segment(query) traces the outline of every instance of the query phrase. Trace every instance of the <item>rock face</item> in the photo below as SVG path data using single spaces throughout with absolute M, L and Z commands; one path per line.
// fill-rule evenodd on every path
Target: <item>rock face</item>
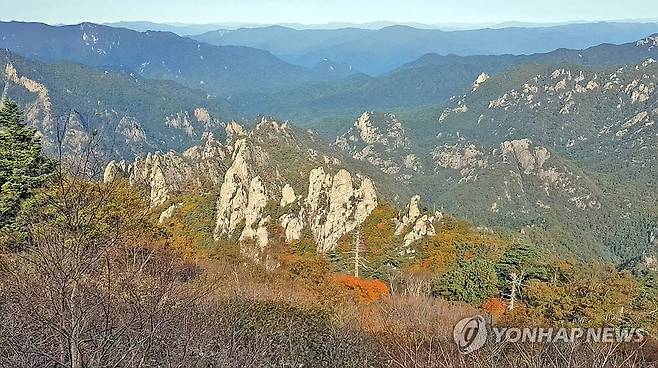
M 158 221 L 159 224 L 162 224 L 166 222 L 171 219 L 176 211 L 177 210 L 182 207 L 183 203 L 175 203 L 177 204 L 173 204 L 160 214 Z
M 432 154 L 436 164 L 436 173 L 448 176 L 448 181 L 463 185 L 476 185 L 483 181 L 493 181 L 501 183 L 488 189 L 492 191 L 502 190 L 490 204 L 490 211 L 498 214 L 503 204 L 526 206 L 530 204 L 537 209 L 550 209 L 548 202 L 560 198 L 571 207 L 579 209 L 599 209 L 602 203 L 588 186 L 586 181 L 554 157 L 547 148 L 535 145 L 529 138 L 503 141 L 498 147 L 486 149 L 469 142 L 464 142 L 436 147 Z M 531 203 L 527 203 L 533 192 L 537 196 Z
M 550 158 L 550 154 L 546 148 L 542 147 L 536 147 L 533 151 L 530 147 L 532 143 L 529 139 L 518 140 L 506 141 L 501 144 L 501 150 L 503 159 L 507 161 L 511 155 L 514 157 L 525 174 L 530 174 L 536 170 L 538 171 L 543 169 L 543 166 L 546 160 Z
M 459 182 L 468 182 L 477 179 L 477 169 L 482 168 L 487 166 L 487 162 L 486 158 L 480 150 L 473 144 L 466 145 L 458 143 L 453 145 L 445 145 L 441 147 L 436 147 L 432 152 L 432 157 L 436 164 L 436 170 L 447 169 L 459 170 L 461 177 Z
M 151 206 L 156 207 L 165 203 L 176 195 L 183 193 L 197 191 L 207 188 L 219 187 L 221 178 L 224 174 L 225 160 L 231 149 L 217 142 L 211 133 L 204 136 L 204 144 L 190 148 L 182 154 L 171 152 L 164 153 L 160 152 L 150 153 L 145 157 L 137 157 L 133 163 L 129 164 L 124 161 L 111 161 L 106 167 L 104 174 L 104 181 L 109 182 L 123 178 L 128 179 L 131 185 L 139 186 L 145 188 L 149 196 Z
M 407 231 L 403 238 L 404 240 L 404 252 L 411 252 L 410 245 L 414 242 L 422 239 L 427 236 L 431 236 L 436 234 L 434 224 L 443 219 L 443 214 L 437 211 L 433 214 L 423 214 L 419 208 L 420 196 L 417 195 L 412 197 L 407 209 L 407 214 L 403 215 L 402 219 L 397 218 L 392 220 L 396 223 L 395 235 L 398 236 Z
M 339 239 L 345 234 L 353 230 L 365 221 L 367 217 L 377 205 L 377 198 L 374 186 L 370 179 L 357 175 L 354 179 L 349 172 L 343 169 L 338 172 L 333 176 L 325 172 L 321 166 L 310 172 L 308 195 L 305 202 L 306 208 L 307 220 L 314 235 L 319 253 L 324 253 L 334 249 Z
M 215 230 L 215 239 L 223 235 L 232 234 L 241 223 L 246 220 L 245 212 L 249 199 L 248 195 L 253 191 L 256 195 L 260 194 L 260 185 L 259 179 L 252 182 L 249 176 L 247 162 L 249 159 L 244 137 L 236 142 L 232 160 L 232 164 L 226 172 L 220 191 L 217 207 L 217 224 Z M 258 201 L 252 199 L 252 211 L 256 209 L 253 204 Z
M 552 154 L 544 147 L 535 147 L 529 139 L 504 141 L 500 146 L 502 162 L 517 167 L 516 173 L 514 173 L 521 190 L 525 190 L 524 186 L 523 175 L 533 177 L 538 179 L 546 197 L 550 197 L 552 193 L 564 196 L 572 205 L 581 210 L 590 209 L 597 210 L 602 206 L 597 197 L 585 184 L 579 176 L 558 166 L 548 165 Z M 536 207 L 547 207 L 541 200 L 536 203 Z
M 480 86 L 490 79 L 490 77 L 489 75 L 485 73 L 481 73 L 476 79 L 473 83 L 472 88 L 472 92 L 476 91 Z
M 377 196 L 374 184 L 370 179 L 359 174 L 354 174 L 335 165 L 340 164 L 340 160 L 330 159 L 325 155 L 321 155 L 314 149 L 306 149 L 303 145 L 313 145 L 312 138 L 292 130 L 285 124 L 281 124 L 264 118 L 251 132 L 244 133 L 234 142 L 229 166 L 223 178 L 219 192 L 214 236 L 217 240 L 234 236 L 245 244 L 242 248 L 244 255 L 256 261 L 270 263 L 272 259 L 268 249 L 275 228 L 280 226 L 288 242 L 301 239 L 305 230 L 312 234 L 320 254 L 333 250 L 341 237 L 361 225 L 377 205 Z M 286 162 L 279 162 L 276 158 L 284 148 L 292 148 L 297 161 L 286 158 Z
M 356 121 L 350 131 L 336 138 L 335 145 L 339 148 L 348 152 L 355 159 L 371 163 L 385 173 L 403 181 L 408 181 L 421 171 L 421 167 L 413 151 L 402 121 L 393 114 L 386 114 L 370 112 L 364 112 Z
M 282 190 L 280 205 L 281 207 L 285 207 L 290 204 L 294 202 L 296 199 L 295 193 L 293 188 L 288 184 L 286 184 Z
M 12 63 L 7 63 L 5 67 L 5 79 L 8 81 L 24 88 L 28 91 L 37 95 L 36 100 L 31 104 L 27 106 L 26 114 L 30 120 L 40 120 L 44 128 L 52 128 L 53 123 L 52 112 L 52 105 L 47 87 L 40 83 L 24 76 L 20 76 Z M 9 82 L 4 86 L 2 97 L 3 101 L 7 97 L 7 93 L 9 86 Z
M 262 221 L 269 222 L 269 215 L 263 212 L 269 202 L 278 203 L 283 211 L 295 210 L 280 216 L 279 223 L 285 231 L 286 241 L 300 240 L 304 228 L 310 229 L 315 239 L 320 254 L 334 249 L 339 239 L 362 223 L 377 205 L 377 198 L 374 185 L 370 179 L 357 175 L 354 179 L 349 172 L 343 169 L 332 175 L 321 166 L 310 171 L 308 179 L 308 195 L 302 200 L 290 195 L 292 188 L 288 183 L 284 187 L 280 198 L 276 192 L 266 190 L 259 176 L 254 177 L 248 184 L 240 175 L 249 172 L 244 167 L 243 161 L 235 160 L 238 164 L 227 171 L 218 202 L 217 226 L 215 232 L 216 238 L 233 234 L 244 224 L 239 240 L 258 239 L 258 243 L 263 249 L 268 243 L 268 235 Z M 258 228 L 253 228 L 256 223 Z

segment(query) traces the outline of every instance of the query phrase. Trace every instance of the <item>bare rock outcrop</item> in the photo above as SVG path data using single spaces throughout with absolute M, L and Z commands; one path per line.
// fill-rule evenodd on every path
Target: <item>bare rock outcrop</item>
M 159 224 L 162 224 L 168 221 L 172 218 L 176 211 L 177 210 L 183 206 L 183 203 L 175 203 L 170 206 L 160 214 L 158 221 Z
M 165 203 L 178 194 L 201 190 L 208 187 L 213 188 L 219 186 L 226 170 L 224 161 L 227 157 L 229 149 L 216 141 L 213 135 L 209 133 L 204 136 L 204 144 L 190 148 L 181 154 L 172 151 L 164 153 L 160 152 L 150 153 L 143 157 L 138 157 L 130 165 L 124 161 L 110 161 L 106 167 L 103 178 L 105 182 L 111 182 L 115 180 L 124 178 L 128 179 L 130 184 L 143 187 L 148 193 L 151 207 L 156 207 Z
M 407 213 L 400 218 L 392 219 L 395 223 L 396 227 L 395 235 L 398 236 L 404 234 L 404 252 L 411 252 L 409 246 L 414 242 L 422 239 L 428 236 L 436 235 L 434 224 L 443 219 L 443 214 L 437 211 L 433 214 L 425 213 L 423 214 L 419 206 L 420 202 L 420 196 L 417 195 L 412 197 L 407 208 Z
M 353 178 L 349 172 L 343 169 L 333 175 L 324 172 L 324 168 L 320 167 L 311 171 L 309 178 L 309 188 L 306 203 L 310 226 L 316 240 L 318 253 L 324 253 L 334 249 L 339 239 L 365 221 L 368 216 L 377 205 L 377 197 L 373 183 L 370 179 L 359 175 Z
M 335 145 L 343 150 L 347 151 L 353 158 L 370 163 L 385 173 L 403 181 L 407 181 L 420 172 L 421 168 L 416 156 L 411 149 L 411 145 L 402 121 L 396 115 L 387 113 L 364 112 L 355 122 L 348 132 L 336 138 Z

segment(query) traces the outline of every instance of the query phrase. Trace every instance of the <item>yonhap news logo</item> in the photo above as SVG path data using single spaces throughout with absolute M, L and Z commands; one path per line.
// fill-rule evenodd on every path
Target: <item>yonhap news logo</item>
M 601 343 L 642 343 L 647 335 L 646 331 L 640 328 L 626 328 L 610 327 L 588 328 L 518 327 L 494 327 L 487 323 L 485 316 L 478 315 L 473 317 L 464 318 L 455 325 L 453 331 L 453 338 L 461 354 L 470 354 L 480 349 L 489 341 L 495 343 L 572 343 L 578 341 Z
M 459 351 L 463 354 L 469 354 L 481 348 L 486 343 L 488 335 L 487 324 L 485 318 L 479 315 L 477 316 L 463 319 L 456 324 L 453 330 L 453 338 L 458 347 Z

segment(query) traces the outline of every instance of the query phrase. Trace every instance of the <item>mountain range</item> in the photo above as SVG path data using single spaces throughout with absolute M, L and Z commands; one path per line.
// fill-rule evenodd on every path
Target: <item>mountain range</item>
M 70 26 L 52 26 L 36 23 L 9 22 L 0 24 L 0 47 L 29 58 L 47 62 L 71 61 L 95 67 L 129 71 L 151 79 L 172 80 L 193 88 L 202 88 L 214 94 L 229 94 L 239 91 L 262 89 L 274 89 L 327 79 L 327 73 L 316 73 L 306 68 L 289 64 L 262 50 L 240 46 L 212 46 L 167 32 L 140 32 L 88 23 Z
M 639 63 L 649 58 L 658 59 L 658 49 L 653 44 L 655 36 L 619 45 L 604 44 L 581 50 L 560 49 L 543 54 L 521 55 L 497 55 L 467 56 L 428 54 L 389 73 L 376 77 L 358 74 L 337 80 L 307 84 L 301 87 L 287 88 L 274 92 L 261 91 L 238 94 L 232 97 L 233 106 L 239 111 L 247 115 L 262 114 L 271 114 L 317 128 L 328 118 L 351 117 L 365 110 L 398 111 L 427 106 L 437 107 L 444 104 L 449 98 L 469 88 L 474 80 L 482 73 L 494 75 L 510 68 L 526 64 L 607 66 Z M 343 125 L 330 124 L 340 130 Z
M 244 254 L 268 264 L 267 240 L 275 233 L 292 242 L 312 239 L 319 253 L 333 252 L 342 238 L 364 224 L 374 210 L 384 203 L 399 208 L 399 215 L 386 219 L 396 223 L 398 240 L 407 247 L 429 234 L 446 214 L 457 215 L 516 239 L 520 237 L 553 251 L 579 258 L 611 260 L 620 263 L 655 253 L 651 232 L 657 225 L 657 131 L 658 37 L 645 34 L 629 43 L 600 45 L 578 50 L 564 49 L 529 55 L 425 55 L 381 76 L 354 74 L 354 65 L 339 58 L 321 59 L 314 69 L 292 65 L 265 51 L 243 46 L 214 46 L 166 32 L 140 32 L 90 24 L 60 27 L 23 23 L 0 23 L 2 54 L 2 97 L 17 100 L 26 113 L 28 124 L 39 129 L 51 151 L 62 140 L 68 152 L 79 152 L 90 141 L 100 142 L 95 148 L 109 164 L 104 174 L 108 181 L 123 177 L 146 190 L 154 208 L 162 210 L 165 221 L 189 195 L 212 192 L 214 227 L 209 236 L 216 240 L 245 240 Z M 510 29 L 476 31 L 464 34 L 479 42 L 454 41 L 463 48 L 485 44 L 482 34 L 510 37 L 521 34 Z M 395 27 L 371 33 L 388 37 L 391 46 L 420 31 Z M 345 40 L 361 30 L 340 30 Z M 451 32 L 419 34 L 445 37 Z M 413 247 L 401 250 L 413 258 Z M 317 32 L 328 41 L 330 32 Z M 487 45 L 494 54 L 496 41 Z
M 57 152 L 59 142 L 63 142 L 65 153 L 79 152 L 92 143 L 98 153 L 105 157 L 118 158 L 129 158 L 157 150 L 183 149 L 200 139 L 205 134 L 215 131 L 223 132 L 224 122 L 237 116 L 227 103 L 199 90 L 193 90 L 171 81 L 148 80 L 130 73 L 104 71 L 79 64 L 69 63 L 46 64 L 27 59 L 0 49 L 0 88 L 3 98 L 10 98 L 18 102 L 26 112 L 28 123 L 42 132 L 46 150 L 53 154 Z
M 421 29 L 408 26 L 396 25 L 374 30 L 370 29 L 348 28 L 332 30 L 302 30 L 279 26 L 212 31 L 192 37 L 197 40 L 216 45 L 234 45 L 249 46 L 267 50 L 290 63 L 310 67 L 324 58 L 349 64 L 356 70 L 373 76 L 389 72 L 428 53 L 435 53 L 443 55 L 454 54 L 463 56 L 474 55 L 522 54 L 545 53 L 559 48 L 582 49 L 605 43 L 627 43 L 658 32 L 658 23 L 585 23 L 532 28 L 516 27 L 454 31 L 447 32 L 435 29 Z

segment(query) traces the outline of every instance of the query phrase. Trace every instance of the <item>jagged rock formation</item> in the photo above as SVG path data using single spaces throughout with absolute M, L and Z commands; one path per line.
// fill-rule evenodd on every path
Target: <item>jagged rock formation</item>
M 150 153 L 145 157 L 138 157 L 133 163 L 129 164 L 124 161 L 111 161 L 106 167 L 104 174 L 104 182 L 110 182 L 122 178 L 127 178 L 131 185 L 136 185 L 145 188 L 149 196 L 150 202 L 152 207 L 160 206 L 175 196 L 182 193 L 197 191 L 207 188 L 219 187 L 221 183 L 219 178 L 224 177 L 225 167 L 225 159 L 232 149 L 216 141 L 212 133 L 205 135 L 205 144 L 192 147 L 181 154 L 172 151 L 165 153 L 160 152 Z
M 374 185 L 370 179 L 359 175 L 353 178 L 349 172 L 343 169 L 337 172 L 333 177 L 328 173 L 324 173 L 324 168 L 320 167 L 311 171 L 309 178 L 309 184 L 308 195 L 305 202 L 307 218 L 316 240 L 318 252 L 323 253 L 333 250 L 339 239 L 345 234 L 353 230 L 362 223 L 377 205 L 377 197 Z
M 205 135 L 203 144 L 189 148 L 181 154 L 173 152 L 148 154 L 145 158 L 138 158 L 132 163 L 112 161 L 106 167 L 104 180 L 109 182 L 126 177 L 132 185 L 139 185 L 146 189 L 153 207 L 157 207 L 171 202 L 178 194 L 211 189 L 218 192 L 214 239 L 234 239 L 242 243 L 241 251 L 244 255 L 271 268 L 277 265 L 268 248 L 274 229 L 280 226 L 288 242 L 301 239 L 305 231 L 312 235 L 319 253 L 325 253 L 333 250 L 341 237 L 359 227 L 378 204 L 375 186 L 370 178 L 360 173 L 343 169 L 341 158 L 337 157 L 331 147 L 322 143 L 312 134 L 264 117 L 253 130 L 247 131 L 234 121 L 226 126 L 226 143 L 219 143 L 212 134 Z M 160 222 L 166 222 L 181 205 L 173 203 L 160 214 Z
M 402 181 L 408 181 L 416 175 L 421 172 L 421 166 L 411 146 L 410 141 L 403 124 L 394 114 L 386 113 L 364 112 L 356 121 L 353 126 L 348 132 L 336 138 L 335 145 L 348 152 L 355 159 L 368 162 L 377 167 L 383 172 Z
M 404 252 L 409 253 L 413 251 L 408 247 L 414 242 L 420 240 L 427 236 L 431 236 L 436 234 L 435 225 L 434 227 L 435 222 L 440 222 L 443 218 L 443 214 L 437 211 L 433 214 L 423 214 L 419 208 L 420 196 L 417 195 L 412 197 L 407 209 L 407 214 L 403 215 L 402 219 L 397 218 L 393 219 L 396 225 L 395 235 L 397 236 L 402 235 L 405 231 L 409 231 L 404 236 Z
M 484 72 L 480 74 L 473 83 L 472 88 L 472 92 L 476 91 L 480 86 L 488 80 L 490 79 L 490 76 Z
M 276 180 L 264 182 L 263 177 L 271 173 L 262 173 L 262 167 L 257 163 L 268 164 L 268 170 L 282 174 L 284 163 L 272 162 L 270 154 L 262 145 L 257 144 L 262 138 L 275 139 L 285 137 L 294 141 L 295 137 L 287 124 L 279 124 L 273 121 L 263 120 L 256 128 L 245 137 L 236 141 L 231 165 L 227 171 L 221 186 L 217 207 L 217 221 L 215 231 L 216 239 L 240 232 L 239 240 L 255 240 L 263 252 L 268 243 L 268 231 L 266 225 L 276 220 L 285 231 L 286 239 L 290 241 L 300 239 L 304 228 L 308 228 L 316 240 L 318 252 L 323 253 L 333 249 L 341 236 L 353 230 L 364 221 L 377 204 L 377 198 L 374 186 L 371 180 L 358 174 L 354 178 L 348 170 L 340 169 L 333 175 L 325 170 L 335 170 L 330 165 L 313 168 L 300 180 L 288 182 L 283 174 Z M 280 215 L 277 219 L 270 218 L 271 214 L 265 211 L 269 203 L 278 204 Z M 311 152 L 310 157 L 318 160 L 317 152 Z M 299 192 L 307 195 L 295 195 L 295 185 Z M 303 172 L 295 172 L 295 176 L 301 176 Z M 300 182 L 309 184 L 302 187 Z M 334 160 L 326 160 L 332 164 Z

